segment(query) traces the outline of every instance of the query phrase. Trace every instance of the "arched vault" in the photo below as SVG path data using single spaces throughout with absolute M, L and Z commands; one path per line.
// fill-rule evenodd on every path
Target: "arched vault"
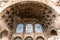
M 3 19 L 4 21 L 7 25 L 9 29 L 14 29 L 15 25 L 16 25 L 21 22 L 25 19 L 29 19 L 32 20 L 29 18 L 36 19 L 43 25 L 44 30 L 49 29 L 47 28 L 52 27 L 52 25 L 54 22 L 56 15 L 56 13 L 54 9 L 47 5 L 43 3 L 31 1 L 26 1 L 24 2 L 20 2 L 12 5 L 3 10 L 1 14 L 0 15 L 3 15 L 1 17 L 2 21 Z

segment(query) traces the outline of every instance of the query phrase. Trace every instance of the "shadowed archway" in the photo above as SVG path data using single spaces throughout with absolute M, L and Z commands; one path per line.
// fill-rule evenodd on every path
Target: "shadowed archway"
M 50 33 L 51 37 L 52 36 L 56 35 L 55 36 L 57 35 L 57 31 L 53 29 L 52 29 Z
M 8 31 L 7 30 L 3 30 L 1 33 L 2 40 L 8 40 Z
M 56 17 L 56 13 L 54 9 L 49 6 L 45 4 L 40 2 L 30 1 L 23 1 L 25 2 L 21 2 L 11 5 L 5 9 L 4 9 L 0 15 L 3 15 L 1 17 L 2 21 L 3 19 L 5 24 L 6 23 L 8 28 L 10 29 L 13 34 L 14 32 L 14 31 L 16 28 L 17 24 L 18 24 L 26 20 L 27 21 L 33 20 L 37 20 L 37 22 L 39 22 L 42 26 L 44 32 L 47 33 L 50 26 L 51 28 L 54 23 L 54 21 Z
M 37 39 L 35 40 L 46 40 L 42 37 L 37 37 Z
M 56 16 L 56 12 L 50 7 L 45 4 L 39 2 L 29 1 L 25 1 L 27 2 L 23 2 L 17 3 L 8 7 L 4 10 L 3 10 L 1 14 L 2 16 L 1 17 L 4 21 L 5 19 L 6 24 L 10 26 L 10 29 L 13 29 L 14 28 L 13 25 L 17 24 L 20 22 L 23 22 L 21 21 L 27 18 L 31 18 L 36 19 L 43 25 L 43 28 L 47 27 L 47 29 L 50 24 L 50 27 L 52 23 L 53 23 Z M 15 23 L 16 24 L 14 24 L 14 23 Z
M 26 40 L 33 40 L 33 38 L 29 36 L 24 39 Z

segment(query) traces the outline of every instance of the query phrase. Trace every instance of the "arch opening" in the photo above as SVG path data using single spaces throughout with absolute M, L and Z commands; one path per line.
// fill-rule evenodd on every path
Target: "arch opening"
M 17 25 L 16 33 L 23 33 L 23 29 L 24 25 L 21 23 Z
M 15 37 L 14 40 L 22 40 L 22 38 L 20 37 Z
M 35 40 L 44 40 L 44 38 L 42 37 L 37 37 L 37 39 Z
M 29 36 L 24 39 L 26 40 L 33 40 L 33 38 Z
M 52 29 L 50 33 L 51 36 L 57 36 L 57 32 L 56 31 Z
M 5 30 L 1 32 L 2 36 L 2 40 L 8 40 L 8 32 L 9 31 Z
M 40 24 L 35 24 L 35 32 L 38 33 L 43 32 L 42 29 L 42 25 Z
M 14 27 L 19 23 L 23 22 L 23 20 L 28 19 L 30 19 L 31 20 L 32 18 L 32 20 L 37 19 L 40 24 L 41 22 L 42 27 L 44 32 L 48 31 L 47 28 L 48 30 L 50 26 L 51 27 L 55 19 L 56 15 L 56 13 L 54 9 L 53 9 L 49 6 L 43 3 L 32 1 L 27 1 L 23 2 L 20 2 L 15 4 L 8 7 L 4 10 L 2 11 L 1 16 L 2 14 L 1 18 L 3 21 L 4 19 L 4 21 L 7 25 L 9 29 L 13 29 L 10 31 L 14 30 Z M 7 31 L 4 31 L 3 34 L 3 35 L 7 36 L 8 31 L 7 33 L 4 33 L 5 32 Z M 27 37 L 29 38 L 25 40 L 28 40 L 29 39 L 33 40 L 33 38 L 29 37 Z M 19 32 L 17 33 L 20 33 L 20 29 Z M 54 30 L 52 33 L 55 32 Z M 17 27 L 17 29 L 18 29 L 18 28 Z M 42 40 L 43 40 L 43 39 L 42 38 Z M 28 21 L 28 20 L 27 20 L 27 21 Z
M 5 31 L 2 31 L 2 35 L 5 37 L 9 36 L 8 35 L 8 31 L 7 30 L 3 30 Z
M 33 31 L 33 25 L 31 24 L 27 24 L 26 27 L 26 33 L 32 33 Z
M 43 3 L 32 1 L 26 1 L 24 2 L 20 2 L 15 4 L 8 7 L 4 10 L 3 10 L 1 14 L 3 16 L 1 16 L 3 20 L 5 20 L 6 23 L 8 23 L 6 24 L 10 26 L 8 27 L 13 29 L 14 27 L 13 26 L 18 23 L 22 21 L 23 19 L 30 18 L 37 19 L 40 23 L 41 21 L 42 26 L 46 26 L 44 28 L 45 31 L 45 28 L 48 28 L 50 24 L 50 27 L 52 23 L 53 23 L 56 16 L 55 10 L 54 10 L 50 7 L 47 5 Z M 22 3 L 22 4 L 21 5 L 21 3 Z M 8 15 L 8 16 L 7 17 L 7 15 Z M 20 20 L 20 21 L 19 22 L 19 20 Z M 15 24 L 14 25 L 14 23 L 15 23 Z

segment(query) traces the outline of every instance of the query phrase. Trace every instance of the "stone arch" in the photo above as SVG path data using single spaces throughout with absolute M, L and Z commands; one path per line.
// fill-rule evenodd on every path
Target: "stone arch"
M 24 25 L 23 23 L 19 23 L 16 28 L 16 33 L 23 33 Z M 19 29 L 20 28 L 20 29 Z M 18 31 L 19 30 L 19 31 Z
M 8 25 L 10 29 L 14 29 L 14 27 L 13 26 L 18 23 L 25 19 L 26 18 L 31 18 L 39 20 L 43 26 L 46 26 L 42 28 L 45 28 L 43 29 L 48 28 L 49 24 L 51 27 L 51 25 L 54 21 L 53 20 L 55 19 L 56 15 L 55 9 L 54 11 L 53 8 L 52 8 L 47 5 L 43 3 L 32 1 L 26 1 L 24 2 L 20 2 L 10 6 L 3 10 L 1 14 L 2 16 L 1 17 L 4 21 L 5 19 L 6 24 Z
M 19 37 L 15 37 L 14 40 L 22 40 L 22 38 L 18 36 Z
M 42 37 L 40 36 L 35 39 L 37 40 L 46 40 Z
M 30 36 L 28 36 L 24 39 L 26 40 L 30 39 L 28 40 L 32 40 L 34 39 Z
M 56 30 L 52 29 L 50 32 L 50 35 L 53 36 L 57 36 L 58 35 Z
M 25 2 L 20 2 L 12 5 L 3 10 L 0 15 L 2 16 L 0 16 L 3 21 L 4 19 L 4 21 L 7 25 L 7 26 L 10 30 L 14 32 L 14 30 L 18 23 L 20 23 L 25 19 L 33 18 L 31 19 L 33 20 L 34 19 L 38 19 L 36 20 L 40 21 L 38 22 L 42 24 L 42 27 L 45 33 L 46 33 L 46 30 L 47 32 L 50 26 L 51 28 L 53 23 L 54 25 L 54 21 L 56 17 L 56 11 L 52 8 L 49 6 L 45 4 L 40 2 L 30 1 L 23 1 Z M 28 20 L 27 19 L 27 21 L 28 21 Z
M 8 40 L 8 31 L 6 30 L 4 30 L 1 32 L 2 36 L 2 40 Z
M 1 32 L 3 36 L 6 36 L 4 37 L 8 36 L 8 32 L 9 31 L 5 30 Z
M 39 23 L 35 23 L 34 27 L 35 25 L 35 32 L 39 33 L 42 32 L 43 32 L 42 25 Z M 38 32 L 37 30 L 38 28 Z M 39 30 L 40 30 L 40 31 L 39 32 Z

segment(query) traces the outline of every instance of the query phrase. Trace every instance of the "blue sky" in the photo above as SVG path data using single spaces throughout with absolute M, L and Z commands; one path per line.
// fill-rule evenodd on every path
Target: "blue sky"
M 18 33 L 23 32 L 23 29 L 24 25 L 22 24 L 18 24 L 17 27 L 16 32 Z M 33 26 L 32 24 L 27 24 L 26 27 L 26 32 L 31 33 L 29 32 L 33 32 L 33 28 L 32 30 Z M 38 32 L 42 32 L 42 28 L 41 24 L 35 24 L 35 31 Z

